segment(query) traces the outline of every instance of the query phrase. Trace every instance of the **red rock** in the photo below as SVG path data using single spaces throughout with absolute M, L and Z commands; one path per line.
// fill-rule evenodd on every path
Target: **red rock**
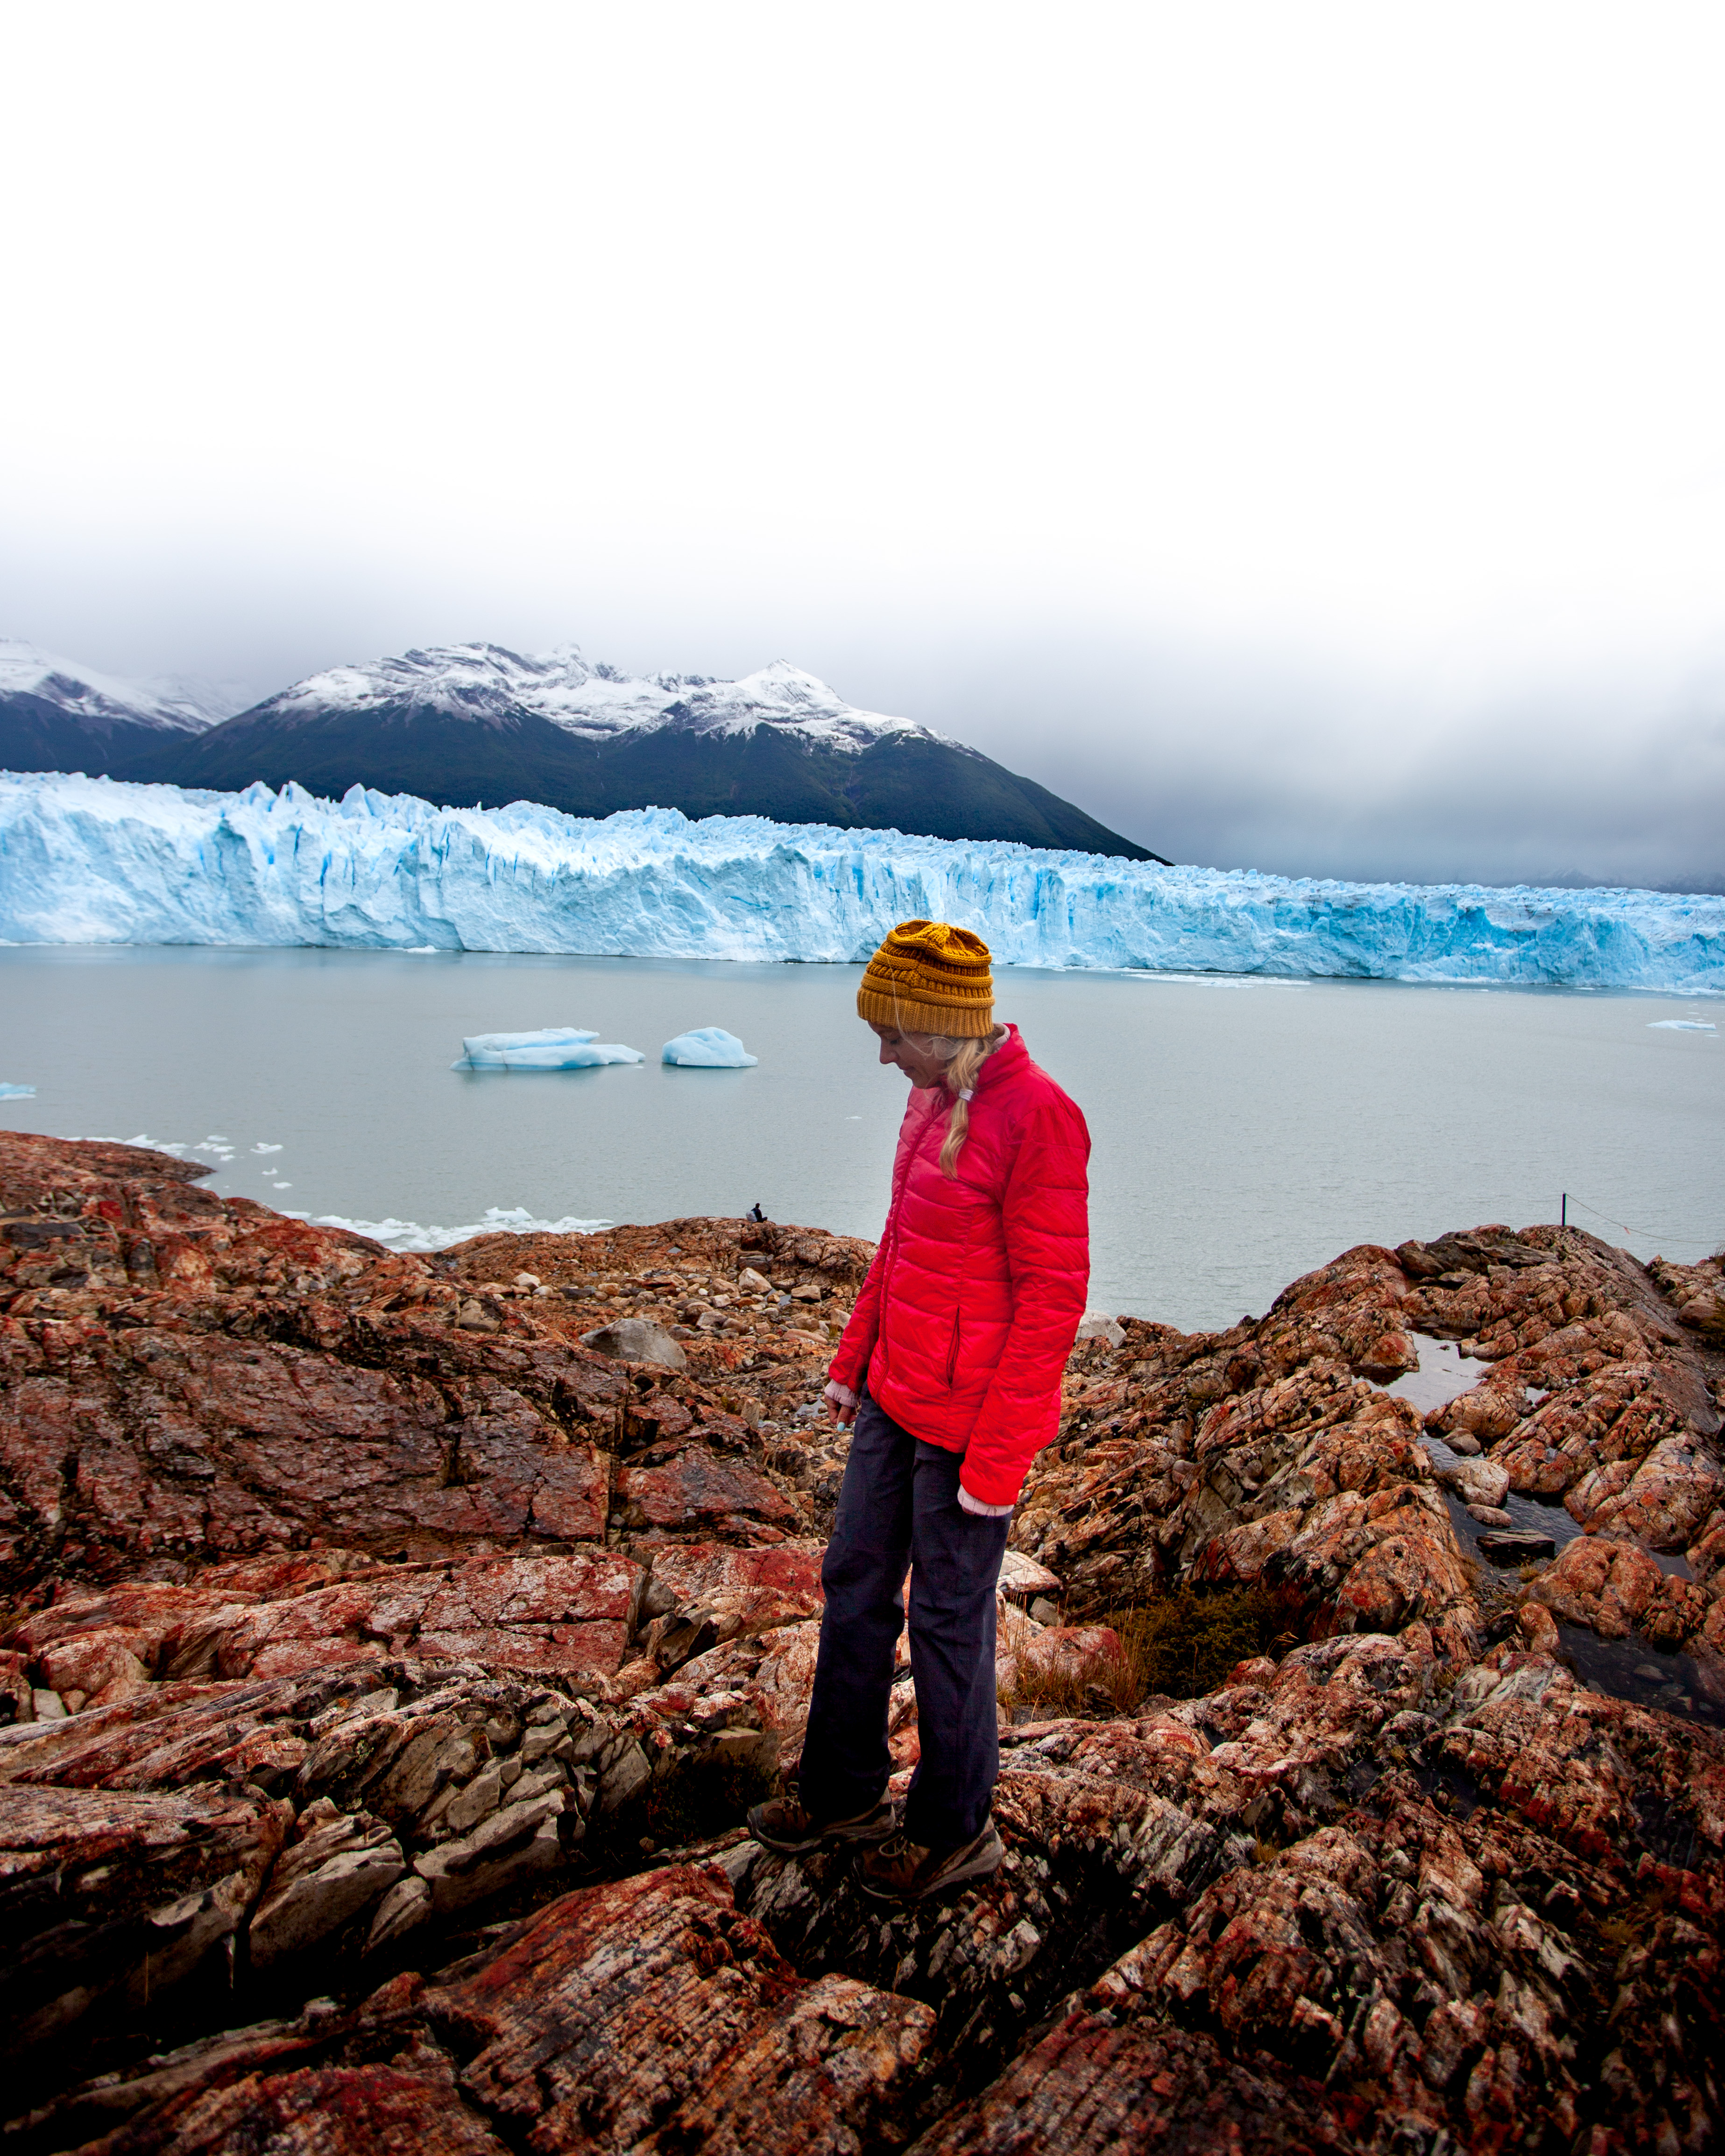
M 1692 1435 L 1681 1439 L 1665 1438 L 1654 1444 L 1630 1470 L 1629 1462 L 1615 1462 L 1582 1478 L 1566 1495 L 1565 1506 L 1589 1532 L 1640 1541 L 1659 1551 L 1682 1550 L 1692 1542 L 1720 1501 L 1722 1483 L 1717 1470 L 1697 1455 Z
M 1343 2130 L 1322 2089 L 1296 2076 L 1271 2076 L 1232 2062 L 1209 2036 L 1168 2026 L 1116 2025 L 1092 2014 L 1071 2015 L 981 2094 L 949 2114 L 915 2143 L 910 2156 L 1122 2156 L 1141 2151 L 1239 2152 L 1239 2156 L 1320 2156 L 1320 2152 L 1357 2150 L 1361 2145 Z
M 0 1788 L 0 1933 L 9 1943 L 0 1990 L 0 2044 L 14 2057 L 64 2040 L 84 2022 L 139 2010 L 147 1999 L 169 1994 L 220 1962 L 224 1979 L 228 1952 L 284 1841 L 287 1807 L 207 1790 L 151 1794 L 13 1786 Z
M 506 2147 L 480 2118 L 462 2107 L 446 2061 L 434 2056 L 412 2068 L 371 2064 L 246 2075 L 232 2084 L 197 2088 L 177 2102 L 165 2104 L 103 2146 L 105 2156 L 245 2156 L 265 2148 L 274 2155 L 370 2156 L 380 2150 L 412 2150 L 415 2156 L 504 2156 Z
M 1559 1666 L 1498 1650 L 1498 1659 L 1466 1674 L 1456 1688 L 1459 1712 L 1430 1740 L 1432 1757 L 1464 1770 L 1495 1804 L 1591 1862 L 1633 1872 L 1639 1856 L 1700 1862 L 1714 1876 L 1725 1840 L 1725 1733 L 1583 1689 Z
M 1566 1544 L 1549 1569 L 1532 1585 L 1529 1595 L 1565 1621 L 1586 1626 L 1606 1638 L 1621 1638 L 1635 1629 L 1652 1599 L 1659 1594 L 1663 1577 L 1654 1561 L 1633 1545 L 1596 1537 L 1581 1537 Z
M 44 1350 L 10 1319 L 0 1321 L 0 1349 L 15 1373 L 0 1414 L 0 1462 L 39 1493 L 31 1530 L 50 1537 L 59 1529 L 60 1496 L 32 1463 L 70 1459 L 85 1546 L 131 1563 L 156 1555 L 237 1555 L 316 1533 L 376 1549 L 447 1546 L 495 1535 L 593 1537 L 603 1532 L 606 1476 L 592 1446 L 574 1444 L 522 1398 L 490 1378 L 472 1378 L 452 1414 L 450 1389 L 283 1346 L 148 1329 L 76 1344 L 59 1369 L 28 1368 Z
M 431 2003 L 433 2012 L 454 2021 L 475 2053 L 460 2076 L 465 2092 L 500 2122 L 507 2137 L 546 2152 L 575 2145 L 623 2151 L 655 2136 L 661 2147 L 733 2151 L 858 2148 L 890 2137 L 934 2022 L 928 2009 L 839 1976 L 800 1983 L 759 1925 L 736 1912 L 729 1887 L 717 1873 L 678 1867 L 567 1897 L 522 1928 L 487 1964 Z
M 665 1547 L 653 1552 L 651 1576 L 654 1588 L 670 1595 L 677 1609 L 703 1611 L 711 1619 L 716 1640 L 762 1633 L 819 1614 L 824 1601 L 819 1578 L 823 1551 L 784 1545 L 767 1548 L 737 1549 L 725 1545 L 696 1543 Z
M 666 1682 L 643 1691 L 630 1702 L 639 1726 L 649 1715 L 669 1724 L 699 1715 L 736 1715 L 778 1738 L 788 1758 L 806 1725 L 819 1645 L 819 1623 L 812 1620 L 757 1635 L 741 1635 L 686 1662 Z
M 124 1591 L 59 1604 L 22 1624 L 12 1635 L 23 1649 L 34 1648 L 42 1681 L 64 1691 L 69 1682 L 88 1692 L 117 1680 L 203 1676 L 279 1677 L 391 1653 L 459 1661 L 477 1660 L 501 1669 L 608 1677 L 624 1660 L 644 1573 L 633 1559 L 608 1553 L 568 1557 L 475 1558 L 451 1566 L 358 1570 L 338 1584 L 267 1601 L 228 1600 L 222 1591 L 170 1588 Z M 110 1612 L 133 1616 L 134 1624 L 86 1629 L 89 1616 Z
M 774 1522 L 794 1518 L 794 1509 L 778 1489 L 744 1464 L 720 1458 L 703 1446 L 690 1444 L 660 1464 L 620 1468 L 616 1479 L 616 1500 L 629 1526 L 677 1532 L 723 1526 L 746 1535 L 752 1522 Z
M 609 1675 L 622 1665 L 642 1575 L 639 1567 L 626 1558 L 607 1556 L 473 1559 L 460 1565 L 398 1573 L 380 1583 L 357 1581 L 242 1613 L 224 1629 L 216 1650 L 217 1668 L 225 1676 L 292 1675 L 343 1657 L 375 1659 L 379 1650 L 523 1671 Z

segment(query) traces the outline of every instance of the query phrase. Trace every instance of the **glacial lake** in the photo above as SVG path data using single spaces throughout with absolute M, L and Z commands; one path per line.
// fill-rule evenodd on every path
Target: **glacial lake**
M 536 1223 L 599 1224 L 746 1210 L 868 1237 L 879 1234 L 905 1089 L 853 1013 L 857 968 L 295 948 L 15 947 L 0 949 L 0 1081 L 36 1086 L 34 1099 L 0 1101 L 0 1125 L 49 1134 L 168 1142 L 218 1168 L 209 1186 L 320 1219 L 336 1218 L 411 1246 L 495 1224 L 494 1208 Z M 1288 1281 L 1358 1241 L 1395 1242 L 1481 1223 L 1555 1221 L 1566 1189 L 1573 1220 L 1637 1253 L 1693 1261 L 1725 1240 L 1725 1067 L 1717 1004 L 1634 994 L 1004 969 L 998 1009 L 1085 1110 L 1092 1134 L 1093 1306 L 1194 1328 L 1260 1313 Z M 644 1051 L 644 1065 L 545 1075 L 452 1071 L 464 1034 L 556 1024 L 583 1025 Z M 665 1069 L 656 1060 L 665 1039 L 703 1024 L 728 1027 L 761 1061 L 737 1072 Z

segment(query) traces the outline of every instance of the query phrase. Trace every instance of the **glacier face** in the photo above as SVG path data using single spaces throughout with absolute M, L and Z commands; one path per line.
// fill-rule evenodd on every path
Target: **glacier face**
M 1648 893 L 1347 884 L 1132 863 L 1099 856 L 726 817 L 693 823 L 675 811 L 645 809 L 591 821 L 522 802 L 496 810 L 447 808 L 355 788 L 336 803 L 289 787 L 222 794 L 56 774 L 0 774 L 0 936 L 16 942 L 121 942 L 458 949 L 806 962 L 859 962 L 898 920 L 945 917 L 979 931 L 1001 964 L 1553 985 L 1725 994 L 1725 898 Z

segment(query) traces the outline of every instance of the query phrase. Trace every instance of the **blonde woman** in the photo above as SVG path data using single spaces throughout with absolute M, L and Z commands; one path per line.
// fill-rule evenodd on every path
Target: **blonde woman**
M 810 1717 L 797 1784 L 749 1815 L 757 1839 L 784 1853 L 865 1844 L 860 1883 L 885 1900 L 916 1900 L 996 1870 L 1004 1854 L 988 1813 L 999 1761 L 994 1676 L 996 1584 L 1013 1509 L 1031 1460 L 1058 1425 L 1060 1378 L 1086 1305 L 1089 1135 L 1077 1106 L 1030 1058 L 1015 1026 L 996 1024 L 988 947 L 967 929 L 917 919 L 894 928 L 864 971 L 857 1009 L 878 1039 L 880 1061 L 904 1073 L 912 1088 L 898 1143 L 890 1208 L 878 1250 L 829 1370 L 829 1410 L 854 1432 L 833 1533 L 824 1562 L 824 1610 Z M 899 1821 L 888 1801 L 887 1713 L 907 1570 L 912 1574 L 908 1621 L 922 1754 Z

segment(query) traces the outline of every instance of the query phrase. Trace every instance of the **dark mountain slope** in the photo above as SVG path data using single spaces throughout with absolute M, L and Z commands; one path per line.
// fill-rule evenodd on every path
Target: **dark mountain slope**
M 0 768 L 20 772 L 80 771 L 122 777 L 167 750 L 181 747 L 187 737 L 156 722 L 74 710 L 27 690 L 0 693 Z
M 681 721 L 674 706 L 659 726 L 591 739 L 522 709 L 477 718 L 451 711 L 443 702 L 412 702 L 304 716 L 260 706 L 192 739 L 160 746 L 110 767 L 113 775 L 233 790 L 259 780 L 277 788 L 290 778 L 315 793 L 336 797 L 355 783 L 457 806 L 527 798 L 583 817 L 650 806 L 675 807 L 688 815 L 757 814 L 781 821 L 897 829 L 947 839 L 1000 839 L 1142 860 L 1159 859 L 1040 786 L 967 747 L 916 732 L 889 736 L 860 750 L 835 747 L 767 723 L 748 731 L 701 729 Z

